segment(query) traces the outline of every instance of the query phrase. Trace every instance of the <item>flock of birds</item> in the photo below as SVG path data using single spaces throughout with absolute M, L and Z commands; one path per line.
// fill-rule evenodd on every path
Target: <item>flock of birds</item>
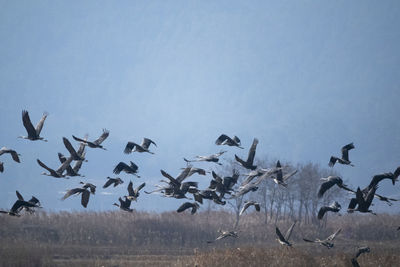
M 235 159 L 238 164 L 249 171 L 239 186 L 238 183 L 240 175 L 238 171 L 234 169 L 231 176 L 222 177 L 213 171 L 211 171 L 212 178 L 208 187 L 200 190 L 197 182 L 185 180 L 194 174 L 206 175 L 210 172 L 192 165 L 193 162 L 209 162 L 222 165 L 218 160 L 226 151 L 206 156 L 197 156 L 191 160 L 184 158 L 186 165 L 178 176 L 174 177 L 161 169 L 162 176 L 166 178 L 156 185 L 154 191 L 143 191 L 148 194 L 160 194 L 165 197 L 180 199 L 194 200 L 194 202 L 185 202 L 176 211 L 181 212 L 190 209 L 191 214 L 195 214 L 205 199 L 210 200 L 219 205 L 226 205 L 226 200 L 241 197 L 250 192 L 257 191 L 261 182 L 271 178 L 278 185 L 286 189 L 290 177 L 296 174 L 297 170 L 286 172 L 286 167 L 282 167 L 278 160 L 274 168 L 263 168 L 255 165 L 254 160 L 259 139 L 254 138 L 246 160 L 241 158 L 235 154 Z M 355 195 L 350 201 L 347 211 L 376 214 L 370 209 L 374 198 L 387 202 L 390 206 L 396 199 L 385 197 L 376 193 L 379 183 L 385 179 L 391 180 L 394 186 L 400 174 L 400 166 L 394 171 L 375 175 L 368 186 L 361 190 L 359 186 L 355 191 L 346 185 L 339 176 L 332 176 L 321 178 L 322 182 L 317 193 L 319 198 L 334 185 Z M 87 135 L 82 138 L 72 135 L 73 139 L 80 143 L 76 150 L 67 138 L 63 137 L 63 142 L 69 153 L 68 157 L 58 152 L 60 166 L 56 169 L 52 169 L 37 158 L 37 163 L 47 171 L 41 174 L 57 178 L 65 178 L 77 176 L 85 177 L 78 173 L 82 165 L 86 161 L 86 147 L 107 150 L 102 145 L 109 135 L 109 131 L 103 128 L 103 132 L 97 140 L 89 141 Z M 18 198 L 9 211 L 0 210 L 1 213 L 20 217 L 22 209 L 32 214 L 36 208 L 41 208 L 40 202 L 35 196 L 26 201 L 17 190 L 16 193 Z M 28 112 L 24 110 L 22 114 L 22 121 L 28 135 L 19 137 L 33 141 L 40 140 L 47 142 L 40 134 L 48 114 L 45 112 L 35 128 L 30 119 Z M 131 180 L 127 188 L 128 194 L 119 198 L 119 204 L 113 204 L 123 211 L 132 212 L 131 203 L 137 200 L 146 183 L 142 183 L 134 189 Z M 68 190 L 63 197 L 63 200 L 73 195 L 81 195 L 81 205 L 86 208 L 91 194 L 95 194 L 96 185 L 90 183 L 80 182 L 82 186 Z M 148 138 L 144 138 L 141 144 L 128 142 L 123 152 L 129 154 L 133 152 L 154 154 L 150 149 L 151 145 L 157 147 L 156 143 Z M 356 147 L 351 143 L 341 147 L 342 157 L 331 156 L 328 166 L 332 167 L 337 163 L 345 165 L 354 166 L 349 158 L 349 151 Z M 119 162 L 112 171 L 117 175 L 123 172 L 139 177 L 138 172 L 138 166 L 133 162 L 128 163 Z M 223 134 L 215 141 L 215 145 L 224 145 L 244 149 L 238 136 L 231 137 Z M 312 240 L 304 238 L 304 242 L 310 242 L 322 245 L 329 249 L 334 246 L 333 241 L 342 229 L 339 229 L 323 240 L 317 239 Z M 276 226 L 277 241 L 284 246 L 292 247 L 289 240 L 296 223 L 294 222 L 284 236 Z M 341 205 L 335 200 L 331 205 L 320 207 L 317 218 L 321 220 L 328 211 L 338 213 L 341 209 Z M 260 212 L 260 204 L 254 200 L 247 200 L 244 204 L 238 216 L 242 216 L 247 209 L 253 206 L 256 211 Z M 102 188 L 115 187 L 125 182 L 119 177 L 108 177 Z M 219 230 L 219 236 L 208 244 L 228 237 L 238 238 L 238 231 L 227 231 Z M 0 157 L 4 154 L 10 154 L 13 160 L 20 163 L 20 155 L 14 150 L 3 147 L 0 151 Z M 361 247 L 352 261 L 353 266 L 358 266 L 357 258 L 362 254 L 370 251 L 369 247 Z M 0 172 L 4 172 L 4 163 L 0 161 Z M 190 193 L 194 198 L 189 198 Z

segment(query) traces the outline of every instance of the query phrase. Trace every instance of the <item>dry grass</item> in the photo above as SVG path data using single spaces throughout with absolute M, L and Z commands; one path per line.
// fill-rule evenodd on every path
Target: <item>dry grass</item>
M 262 214 L 248 214 L 240 221 L 239 239 L 226 239 L 209 245 L 206 241 L 215 239 L 218 229 L 229 229 L 234 223 L 234 215 L 226 212 L 201 213 L 196 215 L 169 213 L 156 214 L 139 212 L 130 213 L 116 212 L 105 212 L 99 213 L 88 212 L 84 213 L 62 213 L 27 215 L 17 218 L 6 216 L 0 216 L 0 266 L 76 266 L 224 266 L 350 266 L 350 260 L 359 244 L 371 246 L 371 253 L 360 257 L 359 262 L 361 266 L 396 266 L 400 260 L 400 232 L 395 230 L 400 223 L 400 215 L 347 215 L 329 218 L 326 228 L 311 225 L 296 225 L 292 237 L 295 246 L 291 249 L 279 247 L 275 239 L 275 224 L 264 225 Z M 302 238 L 328 237 L 337 227 L 342 227 L 342 231 L 335 241 L 335 247 L 330 250 L 317 245 L 303 243 Z M 278 222 L 278 227 L 285 232 L 291 222 Z

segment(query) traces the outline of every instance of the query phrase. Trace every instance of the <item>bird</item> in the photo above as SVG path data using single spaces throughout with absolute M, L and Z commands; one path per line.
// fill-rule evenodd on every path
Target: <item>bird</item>
M 223 154 L 227 152 L 225 151 L 221 151 L 218 153 L 207 156 L 196 156 L 196 159 L 192 160 L 189 160 L 185 158 L 184 159 L 187 163 L 194 162 L 204 161 L 209 162 L 213 162 L 219 165 L 223 165 L 217 161 L 219 161 L 219 157 Z
M 73 159 L 74 158 L 70 157 L 66 160 L 65 160 L 57 170 L 52 169 L 48 167 L 42 162 L 38 159 L 37 160 L 38 164 L 43 168 L 47 170 L 51 174 L 46 173 L 42 173 L 42 175 L 53 176 L 51 177 L 60 178 L 66 178 L 67 175 L 63 174 L 63 173 L 67 168 L 69 166 Z
M 321 198 L 325 192 L 335 185 L 335 184 L 341 188 L 351 191 L 351 190 L 348 189 L 346 185 L 343 184 L 343 180 L 338 176 L 327 176 L 329 177 L 319 179 L 325 181 L 320 186 L 318 192 L 318 197 Z
M 117 177 L 115 178 L 107 177 L 108 180 L 107 181 L 103 186 L 103 188 L 107 188 L 108 187 L 112 184 L 114 184 L 114 188 L 115 187 L 120 184 L 124 183 L 124 182 L 121 178 Z
M 19 213 L 22 209 L 27 208 L 40 208 L 40 205 L 37 203 L 26 201 L 18 199 L 13 205 L 9 211 L 4 211 L 0 210 L 0 213 L 7 214 L 11 216 L 15 216 L 19 217 L 20 215 Z
M 217 139 L 215 142 L 216 145 L 222 145 L 235 146 L 239 148 L 243 149 L 243 147 L 241 147 L 241 143 L 240 139 L 236 136 L 235 136 L 232 138 L 224 134 L 221 134 Z
M 151 154 L 155 154 L 153 152 L 149 151 L 149 147 L 152 143 L 153 144 L 156 146 L 157 146 L 155 142 L 148 138 L 143 138 L 141 145 L 139 145 L 133 142 L 128 142 L 124 150 L 125 155 L 126 154 L 129 154 L 136 151 L 139 152 L 147 152 Z
M 79 174 L 79 171 L 81 167 L 84 160 L 77 160 L 73 168 L 71 165 L 68 165 L 65 170 L 66 170 L 67 176 L 71 176 L 72 177 L 76 176 L 85 177 L 84 175 Z M 58 153 L 58 157 L 60 162 L 63 163 L 68 159 L 61 153 Z M 82 152 L 82 157 L 85 157 L 86 152 Z
M 281 185 L 285 187 L 287 187 L 288 183 L 287 185 L 286 181 L 287 180 L 291 177 L 297 173 L 297 170 L 295 170 L 289 173 L 284 176 L 283 175 L 282 168 L 279 160 L 278 159 L 276 166 L 276 177 L 273 177 L 273 180 L 276 184 Z
M 187 209 L 191 208 L 191 213 L 192 215 L 196 213 L 197 209 L 199 209 L 200 205 L 195 202 L 191 203 L 190 202 L 186 202 L 182 204 L 177 210 L 178 213 L 182 212 Z
M 200 175 L 204 175 L 204 177 L 207 173 L 211 173 L 210 172 L 205 170 L 205 169 L 189 166 L 186 167 L 191 167 L 189 172 L 187 176 L 188 177 L 189 177 L 196 173 Z M 182 170 L 186 168 L 181 168 Z
M 130 160 L 130 165 L 127 165 L 127 164 L 123 162 L 119 162 L 115 167 L 113 171 L 116 174 L 120 174 L 121 171 L 123 171 L 128 174 L 132 174 L 136 176 L 137 178 L 141 178 L 139 177 L 141 176 L 137 175 L 138 167 L 136 164 L 131 161 Z
M 73 158 L 73 160 L 81 161 L 85 160 L 83 153 L 83 152 L 79 154 L 78 153 L 74 148 L 67 138 L 65 137 L 63 137 L 63 142 L 65 146 L 69 152 L 70 154 Z
M 240 165 L 247 169 L 254 170 L 258 167 L 257 166 L 253 164 L 256 151 L 256 149 L 258 142 L 259 142 L 257 138 L 254 138 L 252 145 L 249 150 L 248 156 L 246 161 L 245 161 L 240 158 L 235 154 L 235 158 L 237 162 L 239 162 Z
M 49 141 L 40 136 L 41 131 L 43 127 L 44 122 L 49 114 L 46 112 L 44 112 L 42 117 L 38 124 L 37 124 L 36 128 L 34 128 L 30 119 L 28 111 L 24 110 L 22 112 L 22 118 L 23 124 L 28 134 L 28 136 L 19 136 L 18 138 L 28 139 L 32 141 L 39 140 L 41 140 L 46 142 Z
M 133 188 L 133 184 L 131 180 L 127 188 L 128 192 L 128 196 L 126 198 L 132 201 L 132 200 L 137 201 L 137 199 L 139 196 L 139 192 L 145 185 L 145 183 L 143 183 L 134 189 Z
M 223 238 L 229 237 L 238 238 L 237 232 L 235 231 L 226 231 L 218 230 L 218 231 L 220 234 L 215 240 L 211 241 L 207 241 L 207 243 L 212 243 L 218 240 L 225 239 Z
M 20 154 L 19 154 L 14 150 L 4 147 L 3 146 L 0 150 L 0 156 L 6 153 L 9 153 L 14 161 L 20 163 L 20 159 L 19 158 Z
M 341 151 L 342 153 L 342 157 L 340 158 L 333 156 L 331 156 L 328 166 L 333 167 L 335 164 L 337 162 L 341 164 L 347 165 L 354 166 L 349 159 L 348 151 L 355 148 L 353 142 L 342 147 Z
M 112 204 L 115 206 L 119 207 L 121 210 L 129 212 L 133 212 L 133 209 L 130 208 L 131 203 L 131 199 L 130 201 L 125 195 L 125 200 L 123 200 L 120 196 L 119 199 L 120 204 L 114 203 Z
M 91 148 L 100 148 L 104 150 L 106 150 L 101 144 L 109 135 L 110 132 L 106 129 L 103 129 L 103 132 L 99 138 L 92 142 L 86 140 L 86 139 L 87 138 L 83 139 L 76 137 L 73 134 L 72 136 L 75 140 L 79 142 L 84 143 L 90 147 Z
M 89 200 L 91 191 L 89 191 L 88 188 L 92 189 L 90 186 L 85 187 L 86 185 L 86 184 L 81 188 L 75 188 L 68 190 L 64 196 L 63 196 L 62 200 L 64 200 L 70 196 L 76 194 L 81 194 L 81 205 L 85 208 L 87 207 Z M 94 194 L 94 193 L 95 192 L 91 193 Z M 82 183 L 84 182 L 79 182 Z
M 0 172 L 4 172 L 4 163 L 0 161 Z
M 325 239 L 323 240 L 318 239 L 312 240 L 307 239 L 303 238 L 303 240 L 307 242 L 318 243 L 328 248 L 329 249 L 333 247 L 335 245 L 330 241 L 333 241 L 337 235 L 341 232 L 341 228 L 339 228 L 336 232 Z
M 378 187 L 378 185 L 374 185 L 368 192 L 365 197 L 363 192 L 362 192 L 358 186 L 356 193 L 356 198 L 352 198 L 349 204 L 348 209 L 347 211 L 351 213 L 351 212 L 358 211 L 364 213 L 371 213 L 375 215 L 376 215 L 373 211 L 369 209 L 371 205 L 376 191 Z
M 245 203 L 241 210 L 240 211 L 239 216 L 241 216 L 247 208 L 248 208 L 253 205 L 258 213 L 259 211 L 260 213 L 260 204 L 258 202 L 254 201 L 246 201 L 243 203 Z
M 334 212 L 339 212 L 341 208 L 341 206 L 338 202 L 334 201 L 330 206 L 324 206 L 319 209 L 318 215 L 318 219 L 321 220 L 325 214 L 325 213 L 329 211 Z
M 277 226 L 276 227 L 276 233 L 278 237 L 278 239 L 276 239 L 281 245 L 285 245 L 286 246 L 291 247 L 292 245 L 289 241 L 291 234 L 296 223 L 296 221 L 294 221 L 294 222 L 287 231 L 284 237 Z
M 95 185 L 90 183 L 86 183 L 81 181 L 80 184 L 83 184 L 82 188 L 86 189 L 89 188 L 91 193 L 94 194 L 95 194 L 96 188 L 96 186 Z
M 36 197 L 32 196 L 30 200 L 26 201 L 33 204 L 33 205 L 37 205 L 35 207 L 41 208 L 40 203 L 40 202 Z M 35 212 L 34 208 L 25 206 L 24 205 L 23 209 L 31 214 L 33 214 Z M 22 195 L 17 190 L 16 193 L 18 199 L 24 201 L 25 201 Z

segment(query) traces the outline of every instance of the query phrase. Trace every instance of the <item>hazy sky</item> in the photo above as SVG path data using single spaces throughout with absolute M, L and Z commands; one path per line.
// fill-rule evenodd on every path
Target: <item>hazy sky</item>
M 235 152 L 245 157 L 254 137 L 260 139 L 256 155 L 293 162 L 315 162 L 326 168 L 330 155 L 340 155 L 340 147 L 352 141 L 357 147 L 349 154 L 356 167 L 334 166 L 354 186 L 366 187 L 373 174 L 394 170 L 400 163 L 400 125 L 399 121 L 400 73 L 400 3 L 395 1 L 315 1 L 68 1 L 0 1 L 0 124 L 0 145 L 16 149 L 22 156 L 22 164 L 14 163 L 7 155 L 0 158 L 5 164 L 5 171 L 0 176 L 0 208 L 9 208 L 15 200 L 15 189 L 28 198 L 35 194 L 49 210 L 71 209 L 83 211 L 78 197 L 60 201 L 63 191 L 78 186 L 79 180 L 90 181 L 98 185 L 98 192 L 90 201 L 87 210 L 114 208 L 110 205 L 125 193 L 130 178 L 136 185 L 145 180 L 149 191 L 161 177 L 160 168 L 176 176 L 184 165 L 182 158 L 215 153 L 222 149 L 213 143 L 221 133 L 239 136 L 246 151 L 230 148 L 225 158 L 230 160 Z M 61 137 L 82 136 L 87 132 L 92 140 L 100 135 L 103 127 L 111 132 L 104 145 L 108 150 L 88 149 L 86 162 L 81 171 L 87 178 L 55 179 L 40 174 L 44 171 L 36 162 L 37 157 L 54 169 L 58 166 L 57 152 L 67 153 Z M 102 190 L 102 186 L 118 161 L 138 163 L 141 179 L 122 174 L 125 184 L 114 189 Z M 50 112 L 41 134 L 50 142 L 34 142 L 15 138 L 26 134 L 21 118 L 22 109 L 27 109 L 35 125 L 44 111 Z M 177 208 L 181 201 L 142 194 L 134 208 L 159 211 Z M 122 152 L 127 141 L 141 142 L 142 137 L 149 137 L 157 143 L 156 154 L 136 154 L 126 155 Z M 385 181 L 377 192 L 400 197 L 399 187 Z M 192 177 L 197 181 L 210 179 L 202 177 Z M 198 164 L 207 168 L 211 165 Z

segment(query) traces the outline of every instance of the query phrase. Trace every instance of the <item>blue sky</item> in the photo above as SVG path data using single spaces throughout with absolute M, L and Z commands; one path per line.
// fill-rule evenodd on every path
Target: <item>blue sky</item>
M 66 1 L 0 1 L 0 101 L 1 145 L 16 149 L 22 156 L 23 163 L 17 164 L 2 155 L 6 170 L 0 177 L 0 202 L 3 208 L 11 206 L 17 189 L 26 196 L 37 195 L 50 210 L 68 209 L 81 210 L 78 199 L 59 200 L 63 195 L 58 193 L 78 185 L 79 179 L 59 180 L 40 175 L 42 169 L 36 164 L 36 157 L 52 167 L 58 166 L 57 152 L 66 152 L 61 137 L 82 136 L 87 132 L 91 138 L 98 138 L 103 127 L 111 130 L 110 136 L 104 144 L 108 151 L 88 150 L 88 162 L 81 168 L 87 179 L 101 186 L 118 162 L 132 160 L 138 164 L 142 179 L 150 185 L 161 179 L 159 169 L 175 175 L 184 164 L 182 157 L 211 154 L 221 150 L 213 142 L 222 133 L 239 136 L 244 146 L 249 147 L 255 136 L 260 140 L 256 155 L 294 162 L 314 162 L 326 167 L 331 154 L 339 154 L 341 146 L 354 141 L 356 148 L 349 153 L 356 167 L 334 166 L 353 185 L 367 186 L 373 174 L 394 170 L 400 163 L 399 106 L 400 80 L 400 4 L 396 1 L 147 1 L 88 1 L 77 3 Z M 41 134 L 50 142 L 32 142 L 15 138 L 25 133 L 21 119 L 22 109 L 27 109 L 35 125 L 44 110 L 50 113 Z M 123 187 L 107 191 L 115 195 L 95 195 L 87 209 L 109 209 L 118 196 L 124 194 L 130 177 L 138 185 L 136 178 L 121 174 L 126 183 Z M 139 142 L 145 136 L 157 142 L 156 155 L 133 154 L 128 156 L 122 153 L 127 140 Z M 143 196 L 136 208 L 157 211 L 177 208 L 176 200 Z M 378 191 L 387 195 L 400 196 L 399 189 L 385 182 Z M 238 151 L 229 148 L 228 160 Z

